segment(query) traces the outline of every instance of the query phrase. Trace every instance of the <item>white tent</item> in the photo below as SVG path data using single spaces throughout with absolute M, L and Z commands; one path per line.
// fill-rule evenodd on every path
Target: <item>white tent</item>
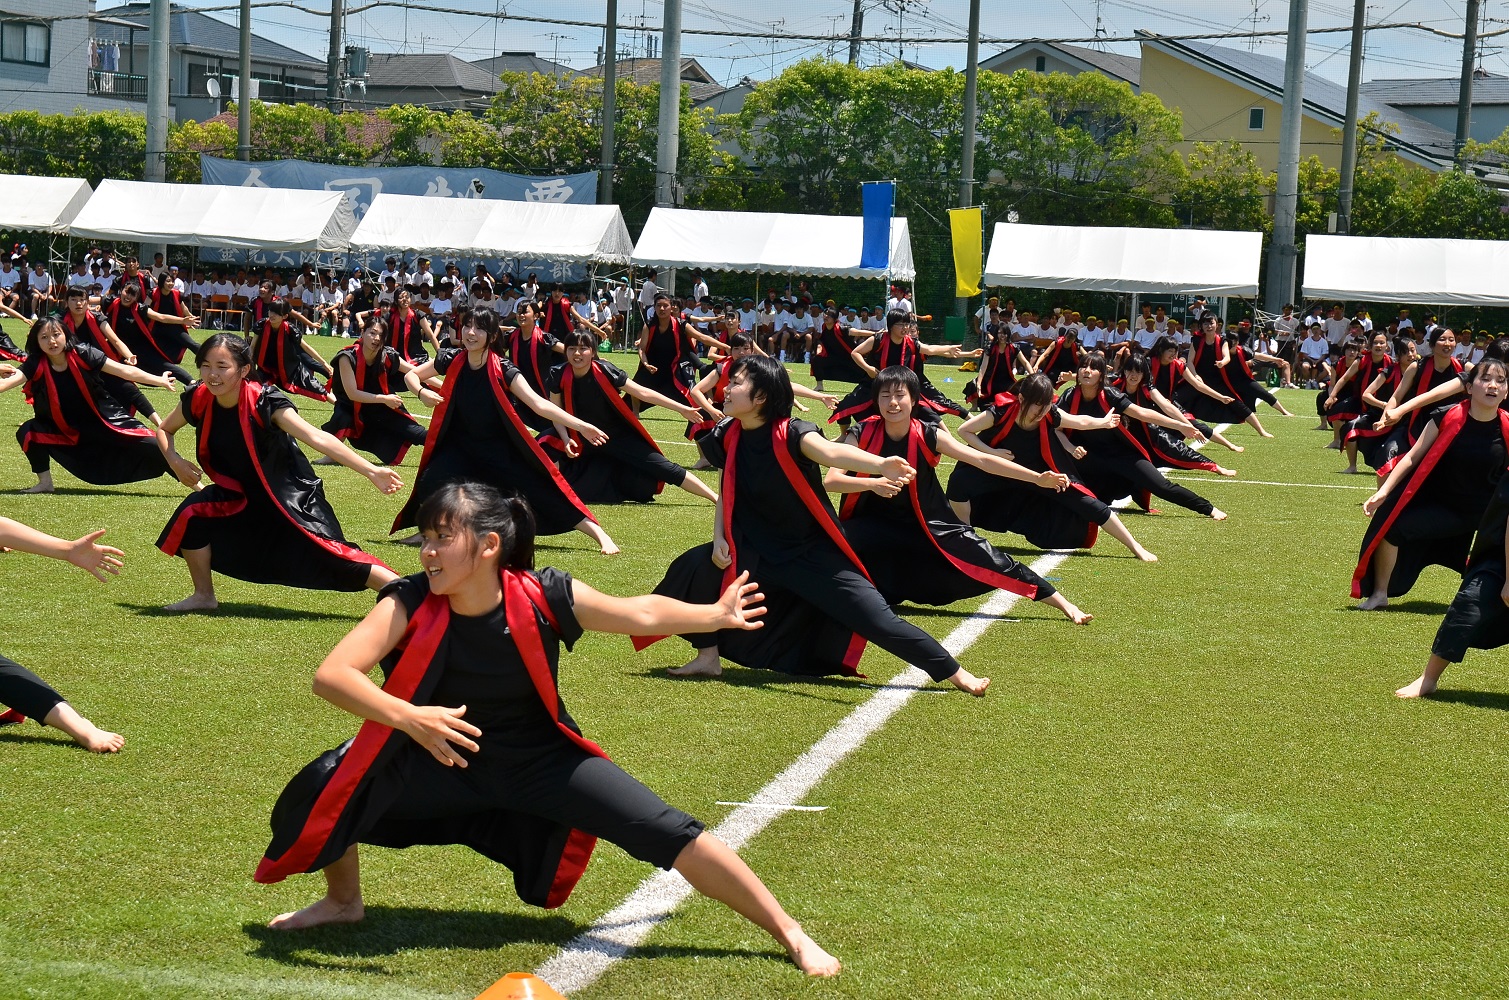
M 1260 270 L 1262 234 L 1255 232 L 1031 225 L 997 223 L 983 277 L 986 285 L 1128 293 L 1195 293 L 1207 295 L 1246 296 L 1256 295 Z
M 355 251 L 427 251 L 443 256 L 517 257 L 572 262 L 628 263 L 632 243 L 620 209 L 615 205 L 590 205 L 453 198 L 440 198 L 378 193 L 350 240 Z
M 355 223 L 352 207 L 341 192 L 212 185 L 192 185 L 104 180 L 69 228 L 71 235 L 89 239 L 289 252 L 308 251 L 345 252 Z
M 634 264 L 656 268 L 694 267 L 706 270 L 839 277 L 886 278 L 909 282 L 916 279 L 907 219 L 892 218 L 890 268 L 860 268 L 863 218 L 773 213 L 727 212 L 653 208 L 633 252 Z
M 0 175 L 0 189 L 7 195 L 0 205 L 0 229 L 64 234 L 93 193 L 87 181 L 75 178 L 39 177 L 20 175 Z
M 1303 293 L 1306 298 L 1481 306 L 1509 304 L 1509 242 L 1449 239 L 1398 238 L 1313 235 L 1306 238 Z

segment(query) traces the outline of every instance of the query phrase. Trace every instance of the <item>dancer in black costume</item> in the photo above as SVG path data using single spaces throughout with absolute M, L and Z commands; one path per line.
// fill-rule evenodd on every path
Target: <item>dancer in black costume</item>
M 1224 405 L 1233 399 L 1208 386 L 1189 366 L 1187 361 L 1179 355 L 1179 346 L 1171 337 L 1163 336 L 1157 339 L 1148 353 L 1150 390 L 1155 391 L 1179 409 L 1186 419 L 1205 437 L 1239 454 L 1245 450 L 1243 446 L 1236 445 L 1208 424 L 1196 419 L 1187 404 L 1189 391 L 1208 396 L 1216 402 Z M 1137 352 L 1127 351 L 1122 357 L 1129 360 Z
M 828 420 L 846 427 L 849 421 L 863 419 L 874 414 L 871 383 L 881 369 L 895 365 L 909 368 L 918 376 L 922 397 L 919 415 L 922 419 L 940 419 L 943 414 L 965 416 L 963 407 L 949 399 L 928 380 L 924 364 L 927 357 L 980 357 L 983 351 L 963 352 L 958 345 L 928 345 L 917 340 L 917 319 L 912 313 L 893 309 L 886 317 L 887 332 L 870 337 L 853 350 L 852 357 L 867 377 L 846 396 Z M 873 366 L 867 358 L 873 351 L 876 358 Z
M 450 483 L 427 499 L 421 510 L 423 573 L 397 580 L 383 591 L 376 608 L 327 656 L 315 675 L 315 692 L 365 721 L 352 741 L 321 756 L 291 780 L 272 811 L 273 838 L 255 874 L 258 882 L 276 883 L 291 874 L 322 870 L 326 896 L 269 924 L 280 931 L 363 919 L 358 843 L 397 848 L 421 844 L 462 844 L 513 870 L 515 891 L 525 903 L 552 908 L 563 904 L 584 871 L 598 838 L 615 843 L 636 858 L 682 874 L 700 892 L 724 903 L 774 936 L 805 974 L 836 975 L 840 963 L 810 939 L 738 856 L 689 815 L 670 806 L 611 761 L 597 744 L 586 739 L 561 702 L 558 678 L 560 646 L 572 646 L 586 632 L 753 630 L 760 627 L 757 587 L 740 575 L 713 605 L 691 605 L 654 596 L 619 598 L 603 595 L 558 569 L 534 570 L 532 521 L 526 503 L 479 484 Z M 385 676 L 381 689 L 367 675 L 380 662 Z
M 641 332 L 638 345 L 639 365 L 634 377 L 635 382 L 670 398 L 691 406 L 690 389 L 698 380 L 696 367 L 697 343 L 704 343 L 713 348 L 719 347 L 716 339 L 700 332 L 676 315 L 668 295 L 661 293 L 654 298 L 654 315 Z M 636 400 L 633 407 L 637 413 L 643 404 Z
M 109 359 L 128 366 L 135 366 L 138 357 L 123 342 L 103 316 L 88 307 L 87 291 L 81 286 L 72 286 L 65 294 L 65 308 L 58 318 L 74 343 L 87 343 L 93 345 Z M 100 374 L 100 382 L 130 414 L 142 413 L 155 424 L 162 423 L 153 405 L 134 382 L 110 374 Z
M 1191 343 L 1187 355 L 1187 364 L 1204 383 L 1231 400 L 1225 403 L 1197 391 L 1187 383 L 1178 401 L 1197 417 L 1211 423 L 1247 423 L 1263 437 L 1270 439 L 1273 435 L 1265 430 L 1256 414 L 1243 402 L 1237 386 L 1240 380 L 1227 370 L 1232 360 L 1227 342 L 1222 334 L 1218 317 L 1207 313 L 1199 322 L 1200 332 Z
M 1163 427 L 1142 421 L 1132 421 L 1129 429 L 1158 465 L 1187 470 L 1209 471 L 1228 477 L 1235 477 L 1235 470 L 1221 466 L 1186 444 L 1186 438 L 1201 443 L 1211 439 L 1176 406 L 1152 386 L 1151 365 L 1147 356 L 1139 353 L 1124 354 L 1116 385 L 1135 404 L 1161 413 L 1189 426 L 1177 428 L 1177 434 Z
M 967 402 L 975 406 L 977 410 L 989 405 L 996 395 L 1013 391 L 1020 375 L 1030 374 L 1034 370 L 1026 355 L 1013 343 L 1011 325 L 1002 322 L 995 329 L 990 347 L 980 358 L 977 378 L 966 385 L 965 394 Z
M 867 569 L 880 593 L 893 606 L 906 602 L 939 606 L 1003 589 L 1057 609 L 1076 624 L 1086 624 L 1093 618 L 1068 601 L 1038 574 L 995 547 L 957 519 L 948 504 L 934 467 L 943 455 L 997 474 L 1061 490 L 1066 478 L 1051 472 L 1039 473 L 970 448 L 953 438 L 942 424 L 913 419 L 921 389 L 912 370 L 895 365 L 880 372 L 873 386 L 878 414 L 851 429 L 843 440 L 879 457 L 902 457 L 917 471 L 910 483 L 828 469 L 823 482 L 828 491 L 845 494 L 839 510 L 845 536 Z
M 103 306 L 102 314 L 130 352 L 136 357 L 135 367 L 154 375 L 170 374 L 185 384 L 193 380 L 192 374 L 180 366 L 185 353 L 196 348 L 197 344 L 186 332 L 197 325 L 197 317 L 161 312 L 141 302 L 138 282 L 122 282 L 118 295 Z
M 202 381 L 182 393 L 179 405 L 164 422 L 167 460 L 182 483 L 197 487 L 202 474 L 212 482 L 183 500 L 156 542 L 163 552 L 184 557 L 194 589 L 191 596 L 164 609 L 177 612 L 212 611 L 218 607 L 213 584 L 213 571 L 246 581 L 322 590 L 349 591 L 380 588 L 397 576 L 380 560 L 346 541 L 319 479 L 298 446 L 300 441 L 367 477 L 381 493 L 395 494 L 403 484 L 393 469 L 371 465 L 337 438 L 304 422 L 282 391 L 249 380 L 252 369 L 250 347 L 238 335 L 219 333 L 204 341 L 196 356 Z M 195 428 L 198 467 L 176 454 L 172 435 L 189 424 Z
M 275 299 L 267 308 L 266 317 L 257 328 L 252 344 L 257 380 L 283 390 L 323 401 L 334 402 L 336 398 L 326 387 L 334 376 L 334 370 L 312 346 L 305 343 L 302 334 L 291 317 L 291 307 L 287 300 Z
M 1397 385 L 1382 414 L 1374 423 L 1374 427 L 1388 430 L 1388 435 L 1377 456 L 1379 463 L 1375 467 L 1380 475 L 1386 476 L 1399 456 L 1407 452 L 1417 439 L 1425 421 L 1425 410 L 1416 409 L 1406 414 L 1399 412 L 1402 406 L 1447 382 L 1454 382 L 1463 369 L 1461 361 L 1454 357 L 1457 340 L 1455 332 L 1448 327 L 1437 327 L 1429 334 L 1428 343 L 1431 349 L 1428 355 L 1417 359 L 1405 368 Z
M 990 680 L 969 674 L 932 636 L 893 614 L 846 540 L 820 480 L 819 464 L 881 475 L 897 483 L 909 483 L 915 471 L 902 457 L 881 458 L 841 443 L 827 441 L 815 425 L 790 418 L 793 398 L 788 374 L 779 362 L 764 356 L 744 356 L 734 362 L 724 409 L 728 417 L 698 443 L 706 456 L 723 471 L 712 542 L 686 551 L 671 564 L 656 593 L 697 600 L 701 594 L 718 594 L 737 573 L 758 574 L 769 610 L 767 627 L 756 634 L 731 631 L 685 636 L 698 652 L 686 666 L 669 671 L 672 676 L 717 676 L 722 674 L 721 656 L 750 667 L 807 675 L 855 674 L 866 642 L 873 642 L 905 661 L 976 696 L 983 695 Z M 636 649 L 652 644 L 658 637 L 636 637 Z
M 1401 374 L 1401 368 L 1389 354 L 1389 340 L 1386 331 L 1376 331 L 1369 339 L 1369 348 L 1340 378 L 1354 382 L 1359 388 L 1363 411 L 1342 427 L 1342 443 L 1349 463 L 1342 473 L 1356 474 L 1359 451 L 1369 466 L 1376 468 L 1383 464 L 1384 445 L 1389 432 L 1388 428 L 1378 428 L 1376 424 L 1398 385 Z
M 118 734 L 102 730 L 81 715 L 53 688 L 31 671 L 0 654 L 0 710 L 0 726 L 20 724 L 28 718 L 61 731 L 92 752 L 113 753 L 121 749 L 125 739 Z M 8 518 L 0 517 L 0 548 L 36 554 L 68 562 L 90 573 L 103 583 L 118 573 L 122 565 L 123 551 L 98 543 L 105 530 L 97 530 L 70 542 L 42 532 Z
M 339 351 L 334 360 L 335 376 L 330 387 L 336 400 L 332 418 L 321 427 L 356 448 L 370 452 L 384 465 L 401 464 L 410 447 L 424 444 L 427 429 L 409 414 L 397 392 L 400 385 L 409 389 L 428 407 L 433 408 L 441 402 L 441 395 L 421 383 L 414 367 L 400 357 L 396 349 L 384 345 L 388 332 L 386 320 L 379 316 L 368 320 L 358 343 Z M 314 461 L 316 465 L 337 464 L 331 459 L 323 457 Z
M 866 381 L 868 377 L 853 357 L 857 344 L 853 339 L 851 330 L 839 324 L 837 308 L 828 307 L 822 315 L 820 327 L 816 335 L 816 345 L 812 355 L 810 369 L 817 391 L 823 392 L 825 380 L 856 384 Z
M 0 378 L 0 393 L 25 383 L 29 387 L 34 416 L 20 425 L 16 437 L 38 482 L 21 492 L 50 493 L 55 490 L 50 467 L 54 459 L 79 480 L 95 485 L 114 485 L 151 480 L 170 473 L 163 451 L 165 441 L 157 425 L 145 426 L 130 415 L 102 383 L 101 374 L 170 390 L 176 386 L 171 375 L 154 376 L 110 359 L 89 343 L 74 343 L 56 317 L 45 317 L 33 323 L 26 342 L 27 360 L 12 374 Z
M 563 360 L 565 352 L 564 340 L 545 330 L 539 323 L 540 309 L 533 301 L 520 301 L 513 314 L 515 326 L 505 331 L 506 357 L 518 369 L 531 389 L 544 399 L 550 396 L 549 380 L 551 371 Z M 518 414 L 536 432 L 551 430 L 552 425 L 549 420 L 526 407 Z

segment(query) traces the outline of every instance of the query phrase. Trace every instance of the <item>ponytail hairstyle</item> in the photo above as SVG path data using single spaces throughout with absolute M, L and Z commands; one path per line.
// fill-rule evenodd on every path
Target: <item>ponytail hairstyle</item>
M 216 348 L 223 348 L 229 352 L 235 365 L 239 368 L 249 368 L 253 362 L 252 350 L 247 340 L 235 333 L 221 332 L 212 335 L 199 345 L 195 352 L 195 367 L 204 365 L 209 353 Z
M 899 365 L 892 365 L 880 371 L 872 384 L 871 402 L 878 410 L 882 393 L 899 385 L 905 388 L 914 407 L 920 397 L 920 380 L 912 369 Z
M 783 365 L 773 358 L 756 354 L 740 356 L 729 367 L 729 378 L 733 379 L 743 373 L 751 391 L 751 398 L 764 397 L 758 404 L 760 417 L 769 424 L 790 417 L 794 403 L 789 374 Z
M 1050 405 L 1054 399 L 1054 383 L 1045 373 L 1035 372 L 1021 380 L 1017 385 L 1016 394 L 1023 407 Z
M 1509 362 L 1501 357 L 1490 357 L 1485 355 L 1473 368 L 1470 382 L 1475 383 L 1481 381 L 1481 376 L 1491 367 L 1497 369 L 1505 378 L 1509 380 Z
M 599 343 L 597 335 L 586 329 L 572 330 L 560 338 L 562 344 L 568 350 L 573 347 L 588 347 L 592 349 L 594 360 L 598 354 Z
M 423 502 L 417 516 L 418 528 L 423 532 L 467 533 L 471 538 L 470 549 L 474 554 L 487 534 L 496 533 L 500 540 L 499 567 L 523 570 L 533 570 L 536 527 L 534 514 L 526 501 L 516 494 L 505 495 L 494 486 L 470 481 L 453 481 L 445 484 Z
M 71 350 L 76 342 L 72 334 L 68 333 L 66 327 L 62 327 L 60 319 L 52 316 L 42 316 L 33 322 L 29 329 L 24 348 L 27 357 L 40 357 L 43 353 L 39 345 L 39 339 L 43 332 L 54 326 L 58 326 L 64 330 L 65 338 L 65 352 Z

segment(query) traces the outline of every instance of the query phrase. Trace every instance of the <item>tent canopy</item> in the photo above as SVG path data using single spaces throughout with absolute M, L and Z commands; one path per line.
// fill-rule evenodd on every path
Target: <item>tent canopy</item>
M 428 197 L 382 193 L 376 195 L 350 240 L 355 251 L 427 251 L 444 256 L 473 257 L 519 257 L 576 262 L 628 263 L 632 243 L 619 206 Z
M 654 207 L 633 252 L 634 264 L 657 268 L 692 267 L 708 270 L 838 277 L 886 278 L 909 282 L 916 279 L 907 219 L 892 218 L 890 268 L 860 268 L 863 218 L 771 213 L 703 211 Z
M 1419 303 L 1437 305 L 1509 305 L 1509 242 L 1450 239 L 1398 238 L 1313 235 L 1306 238 L 1303 291 L 1305 298 Z
M 352 207 L 341 192 L 212 185 L 191 185 L 105 180 L 73 221 L 70 232 L 80 238 L 285 252 L 311 251 L 339 252 L 346 251 L 355 222 Z
M 6 197 L 0 207 L 0 228 L 33 232 L 64 233 L 93 193 L 86 180 L 74 178 L 40 177 L 17 175 L 0 175 L 0 188 L 6 192 Z
M 1061 226 L 997 223 L 983 277 L 986 285 L 1128 293 L 1191 293 L 1246 296 L 1256 295 L 1260 270 L 1262 235 L 1256 232 Z

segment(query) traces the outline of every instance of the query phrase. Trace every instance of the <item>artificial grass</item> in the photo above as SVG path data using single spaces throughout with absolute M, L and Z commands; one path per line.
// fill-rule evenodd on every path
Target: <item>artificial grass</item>
M 1020 601 L 961 658 L 994 681 L 989 696 L 919 695 L 808 797 L 827 811 L 784 814 L 742 852 L 797 918 L 847 966 L 836 982 L 806 982 L 762 933 L 715 904 L 695 898 L 582 997 L 780 997 L 1488 995 L 1502 990 L 1499 827 L 1500 714 L 1509 697 L 1488 653 L 1448 672 L 1440 699 L 1399 704 L 1389 692 L 1417 674 L 1455 578 L 1432 568 L 1402 608 L 1371 616 L 1347 610 L 1347 583 L 1362 529 L 1361 500 L 1369 478 L 1336 476 L 1341 461 L 1312 428 L 1310 393 L 1285 392 L 1293 420 L 1261 412 L 1276 441 L 1233 429 L 1246 454 L 1215 451 L 1242 479 L 1185 478 L 1232 517 L 1219 525 L 1176 508 L 1123 519 L 1162 561 L 1140 565 L 1109 537 L 1050 574 L 1097 621 L 1077 629 L 1052 611 Z M 506 871 L 459 847 L 364 852 L 367 922 L 285 936 L 263 930 L 267 918 L 319 894 L 317 875 L 266 888 L 250 882 L 276 792 L 313 755 L 351 736 L 355 722 L 309 693 L 312 668 L 371 603 L 369 595 L 323 594 L 216 580 L 225 609 L 217 616 L 161 617 L 151 609 L 188 593 L 185 569 L 151 545 L 183 489 L 167 480 L 96 491 L 58 471 L 54 497 L 0 495 L 0 512 L 69 538 L 101 525 L 128 554 L 126 573 L 106 588 L 62 563 L 5 555 L 0 593 L 10 624 L 2 651 L 44 675 L 93 720 L 128 737 L 120 756 L 94 758 L 35 725 L 0 730 L 0 774 L 10 807 L 0 822 L 0 995 L 36 997 L 472 997 L 507 970 L 534 968 L 652 871 L 605 844 L 567 905 L 549 913 L 518 903 Z M 765 783 L 873 691 L 856 681 L 798 679 L 732 668 L 725 682 L 671 682 L 661 670 L 687 656 L 676 639 L 634 655 L 625 639 L 590 635 L 563 661 L 563 696 L 588 733 L 662 796 L 713 824 Z M 656 504 L 599 510 L 624 555 L 606 560 L 579 534 L 544 539 L 538 557 L 612 593 L 648 591 L 672 557 L 709 534 L 712 506 L 670 489 Z M 347 534 L 404 573 L 418 567 L 414 551 L 385 541 L 396 505 L 346 469 L 321 469 Z M 905 613 L 941 637 L 979 603 Z M 0 490 L 31 483 L 22 454 L 0 446 Z M 0 426 L 8 435 L 28 413 L 17 392 L 0 397 Z M 678 441 L 682 424 L 657 409 L 648 419 L 656 439 Z M 902 664 L 872 649 L 862 668 L 880 683 Z M 300 412 L 319 424 L 329 407 L 299 400 Z M 313 341 L 329 357 L 340 343 Z

